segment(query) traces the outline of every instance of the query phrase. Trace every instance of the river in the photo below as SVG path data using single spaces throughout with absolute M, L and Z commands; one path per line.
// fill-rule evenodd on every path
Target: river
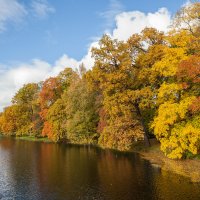
M 172 173 L 164 171 L 159 168 L 152 166 L 148 161 L 143 159 L 137 153 L 123 153 L 107 150 L 102 150 L 96 147 L 81 146 L 73 145 L 67 145 L 48 143 L 24 141 L 6 138 L 0 138 L 0 199 L 3 200 L 90 200 L 187 200 L 200 200 L 200 185 L 191 183 L 188 179 Z

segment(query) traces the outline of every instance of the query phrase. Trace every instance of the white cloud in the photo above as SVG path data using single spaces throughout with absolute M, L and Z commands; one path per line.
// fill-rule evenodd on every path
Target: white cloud
M 91 69 L 93 67 L 94 63 L 94 58 L 93 60 L 91 51 L 93 47 L 97 47 L 99 46 L 98 42 L 100 38 L 96 38 L 96 41 L 94 41 L 89 45 L 88 49 L 88 53 L 79 61 L 79 65 L 83 63 L 85 65 L 86 69 Z
M 14 22 L 15 23 L 20 22 L 27 13 L 25 7 L 16 0 L 0 0 L 0 32 L 6 30 L 6 24 L 10 22 Z
M 14 94 L 25 84 L 33 82 L 37 83 L 49 77 L 53 77 L 57 75 L 63 70 L 67 67 L 71 67 L 74 71 L 78 68 L 81 63 L 84 63 L 87 69 L 92 68 L 92 66 L 94 62 L 93 58 L 91 58 L 91 54 L 90 49 L 91 51 L 92 46 L 97 46 L 98 42 L 93 42 L 89 47 L 88 54 L 85 56 L 79 61 L 69 57 L 69 56 L 65 54 L 58 59 L 53 66 L 51 65 L 47 62 L 37 59 L 32 60 L 30 63 L 22 63 L 16 64 L 16 66 L 15 67 L 11 66 L 10 67 L 2 65 L 0 65 L 0 89 L 1 93 L 0 98 L 0 111 L 5 107 L 9 105 Z
M 141 32 L 145 27 L 151 27 L 156 28 L 161 31 L 167 31 L 169 26 L 171 22 L 171 16 L 169 12 L 166 8 L 160 8 L 157 12 L 153 13 L 149 13 L 145 14 L 145 13 L 139 11 L 125 12 L 118 14 L 115 18 L 116 24 L 116 28 L 113 30 L 112 35 L 113 37 L 118 39 L 121 40 L 127 40 L 132 34 Z
M 67 67 L 71 67 L 74 71 L 79 67 L 79 63 L 78 61 L 74 59 L 69 57 L 68 55 L 64 54 L 63 56 L 58 59 L 55 63 L 55 66 L 54 66 L 49 74 L 50 76 L 54 76 L 58 74 Z
M 55 11 L 55 9 L 49 4 L 47 0 L 34 0 L 32 3 L 32 8 L 35 16 L 40 18 L 44 18 L 48 16 L 48 14 L 56 12 Z
M 72 58 L 65 54 L 57 60 L 53 66 L 46 62 L 41 60 L 36 59 L 27 64 L 28 63 L 23 63 L 19 64 L 14 67 L 13 66 L 7 67 L 3 65 L 0 65 L 0 89 L 1 93 L 0 98 L 0 111 L 4 107 L 9 105 L 11 99 L 17 90 L 25 84 L 31 82 L 38 82 L 46 79 L 51 76 L 55 76 L 66 67 L 71 67 L 75 70 L 83 62 L 87 69 L 89 69 L 93 67 L 94 60 L 91 56 L 91 47 L 98 47 L 98 40 L 100 39 L 96 39 L 88 46 L 88 52 L 81 60 L 77 60 Z M 126 40 L 133 34 L 139 32 L 146 27 L 154 27 L 162 31 L 167 31 L 167 28 L 171 20 L 171 16 L 166 8 L 162 8 L 154 13 L 150 13 L 146 14 L 138 11 L 129 12 L 125 12 L 118 14 L 115 18 L 116 28 L 110 33 L 111 37 L 116 38 L 120 40 Z
M 72 58 L 71 58 L 64 54 L 64 55 L 57 60 L 53 66 L 52 66 L 47 62 L 37 59 L 32 60 L 30 63 L 18 63 L 15 67 L 13 66 L 8 67 L 1 65 L 0 66 L 0 89 L 1 93 L 0 98 L 0 111 L 5 107 L 9 105 L 13 96 L 23 85 L 29 83 L 34 82 L 36 83 L 46 79 L 46 78 L 55 76 L 57 75 L 63 70 L 67 67 L 72 67 L 75 71 L 83 61 L 78 61 Z M 83 60 L 87 62 L 87 58 Z
M 0 98 L 0 109 L 1 109 L 9 104 L 12 97 L 18 89 L 26 83 L 32 82 L 36 82 L 40 81 L 44 79 L 46 75 L 51 69 L 50 65 L 48 63 L 38 60 L 34 60 L 29 64 L 20 64 L 16 67 L 11 67 L 7 69 L 4 66 L 4 69 L 0 71 L 0 89 L 1 93 Z

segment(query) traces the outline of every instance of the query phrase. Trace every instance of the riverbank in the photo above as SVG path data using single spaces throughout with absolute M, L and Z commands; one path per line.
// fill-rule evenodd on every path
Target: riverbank
M 177 174 L 190 178 L 191 182 L 198 183 L 196 182 L 200 182 L 200 160 L 196 159 L 175 160 L 170 159 L 165 156 L 160 150 L 160 145 L 158 144 L 153 144 L 151 147 L 142 149 L 137 151 L 143 158 L 150 161 L 150 162 L 153 166 L 161 168 L 163 170 L 170 171 Z
M 48 143 L 53 142 L 46 137 L 41 137 L 27 136 L 19 136 L 21 137 L 16 137 L 16 139 L 28 141 L 41 142 L 46 142 Z
M 53 142 L 46 137 L 41 137 L 27 136 L 7 136 L 0 134 L 0 137 L 7 137 L 11 138 L 9 137 L 19 140 L 31 141 L 36 142 L 45 142 L 49 143 Z

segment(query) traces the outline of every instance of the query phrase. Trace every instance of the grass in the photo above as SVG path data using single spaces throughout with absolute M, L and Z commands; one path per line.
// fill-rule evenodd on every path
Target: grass
M 17 136 L 16 139 L 28 141 L 31 141 L 38 142 L 36 141 L 41 142 L 51 142 L 51 140 L 50 140 L 46 137 L 42 137 L 28 136 Z

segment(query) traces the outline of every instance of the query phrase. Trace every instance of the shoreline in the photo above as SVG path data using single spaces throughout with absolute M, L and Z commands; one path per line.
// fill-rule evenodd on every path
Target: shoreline
M 177 160 L 173 160 L 168 158 L 160 151 L 159 146 L 160 146 L 157 142 L 153 141 L 153 143 L 151 147 L 145 147 L 141 144 L 139 144 L 136 148 L 129 151 L 120 151 L 116 149 L 111 149 L 120 152 L 127 152 L 132 153 L 134 152 L 139 154 L 143 159 L 147 160 L 155 167 L 161 168 L 161 170 L 169 171 L 188 178 L 190 179 L 192 183 L 200 183 L 200 160 L 194 159 Z M 17 140 L 22 140 L 27 141 L 36 142 L 55 143 L 53 142 L 47 138 L 39 138 L 31 136 L 20 136 L 16 137 L 11 137 Z M 96 144 L 81 144 L 65 143 L 63 144 L 78 145 L 86 145 L 88 146 L 90 145 L 103 149 L 106 149 Z M 0 135 L 0 137 L 9 137 L 11 136 L 8 136 Z
M 159 149 L 159 145 L 155 145 L 157 146 L 153 146 L 152 145 L 153 149 L 150 148 L 145 150 L 140 151 L 136 151 L 142 158 L 149 161 L 152 165 L 161 169 L 161 170 L 173 172 L 173 173 L 189 178 L 192 183 L 200 183 L 200 160 L 195 159 L 175 160 L 170 159 L 165 156 Z
M 35 142 L 39 142 L 54 143 L 52 141 L 45 137 L 41 137 L 29 136 L 8 136 L 0 134 L 0 137 L 8 138 L 12 138 L 18 140 L 30 141 Z

